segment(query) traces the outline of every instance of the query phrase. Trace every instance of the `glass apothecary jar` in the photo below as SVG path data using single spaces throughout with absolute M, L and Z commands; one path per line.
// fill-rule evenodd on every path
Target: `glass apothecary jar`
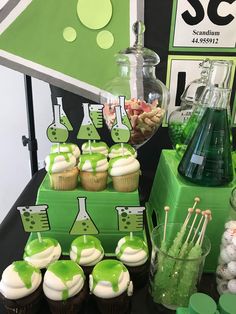
M 115 112 L 115 107 L 121 105 L 122 121 L 131 131 L 130 144 L 138 148 L 151 138 L 155 133 L 163 121 L 169 100 L 169 92 L 165 85 L 155 77 L 155 67 L 160 61 L 159 56 L 153 51 L 143 47 L 143 35 L 145 28 L 143 22 L 136 22 L 132 28 L 136 36 L 136 40 L 134 46 L 119 52 L 116 56 L 116 61 L 118 68 L 118 75 L 104 86 L 101 96 L 101 103 L 104 104 L 104 117 L 107 125 L 110 131 L 116 119 Z

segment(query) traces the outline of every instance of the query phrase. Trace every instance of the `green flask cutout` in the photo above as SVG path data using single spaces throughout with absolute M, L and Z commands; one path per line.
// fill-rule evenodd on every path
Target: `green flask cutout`
M 130 132 L 129 128 L 124 124 L 122 123 L 121 108 L 120 106 L 116 106 L 115 108 L 116 116 L 116 121 L 112 128 L 111 132 L 111 136 L 114 142 L 117 143 L 125 143 L 129 141 L 131 135 Z
M 73 129 L 73 128 L 70 122 L 63 109 L 62 102 L 62 97 L 57 97 L 57 103 L 61 106 L 60 109 L 60 122 L 70 131 L 74 130 Z
M 70 231 L 70 234 L 74 235 L 79 234 L 98 234 L 98 231 L 89 214 L 86 209 L 86 197 L 79 197 L 78 200 L 79 208 L 79 212 L 72 227 Z
M 227 105 L 229 104 L 230 92 L 228 89 L 223 89 L 216 87 L 212 87 L 209 91 L 209 103 L 199 124 L 192 138 L 180 163 L 178 169 L 179 173 L 186 179 L 194 183 L 205 186 L 220 186 L 228 183 L 233 180 L 233 172 L 231 148 L 230 133 L 228 112 Z
M 130 122 L 130 118 L 129 120 L 127 113 L 125 109 L 125 96 L 119 96 L 119 104 L 121 108 L 122 123 L 127 126 L 129 130 L 132 130 L 132 126 Z
M 61 106 L 57 104 L 53 105 L 53 120 L 52 124 L 48 126 L 47 131 L 47 136 L 50 142 L 51 141 L 53 143 L 63 143 L 67 141 L 69 134 L 68 130 L 65 125 L 63 125 L 60 121 L 60 108 Z
M 118 213 L 118 222 L 119 226 L 118 227 L 119 231 L 130 231 L 128 232 L 135 231 L 140 231 L 144 229 L 143 222 L 143 212 L 145 209 L 145 207 L 122 206 L 124 207 L 116 207 L 116 209 Z
M 46 231 L 50 230 L 49 220 L 48 219 L 47 210 L 48 206 L 46 205 L 37 205 L 33 206 L 29 206 L 17 207 L 17 208 L 20 212 L 21 217 L 23 225 L 25 232 L 39 232 Z
M 94 125 L 89 113 L 89 104 L 87 103 L 83 103 L 82 106 L 83 106 L 84 116 L 83 120 L 78 133 L 77 136 L 78 139 L 91 140 L 99 140 L 100 138 L 100 137 Z

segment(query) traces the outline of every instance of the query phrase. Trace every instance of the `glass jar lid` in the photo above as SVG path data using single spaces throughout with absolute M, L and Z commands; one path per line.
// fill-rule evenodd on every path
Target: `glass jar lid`
M 119 64 L 128 65 L 128 66 L 132 65 L 137 66 L 137 65 L 142 66 L 153 66 L 157 65 L 160 61 L 160 59 L 157 53 L 156 53 L 152 50 L 144 47 L 143 44 L 143 35 L 145 31 L 145 26 L 142 21 L 137 21 L 133 26 L 133 31 L 135 35 L 135 42 L 133 46 L 121 51 L 117 54 L 116 55 L 116 62 Z

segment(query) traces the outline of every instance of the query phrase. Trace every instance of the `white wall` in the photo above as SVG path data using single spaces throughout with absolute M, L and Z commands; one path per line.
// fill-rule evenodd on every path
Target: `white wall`
M 20 194 L 31 177 L 29 161 L 29 152 L 27 147 L 23 147 L 21 139 L 22 135 L 28 135 L 24 85 L 24 79 L 23 75 L 19 73 L 2 66 L 0 66 L 0 141 L 1 145 L 0 162 L 0 223 L 12 206 L 17 198 Z M 39 152 L 38 150 L 39 160 L 44 160 L 49 150 L 50 144 L 46 137 L 45 130 L 50 123 L 52 118 L 51 107 L 50 92 L 48 84 L 37 80 L 33 80 L 34 103 L 36 122 L 36 135 L 38 142 Z

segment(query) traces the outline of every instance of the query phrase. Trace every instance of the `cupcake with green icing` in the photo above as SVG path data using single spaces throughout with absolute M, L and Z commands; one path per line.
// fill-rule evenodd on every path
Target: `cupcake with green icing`
M 92 272 L 93 267 L 100 261 L 103 259 L 104 255 L 104 250 L 102 246 L 100 241 L 95 237 L 90 235 L 83 235 L 85 236 L 80 236 L 78 237 L 72 242 L 70 252 L 70 258 L 81 266 L 87 276 L 88 275 Z
M 77 313 L 80 311 L 88 294 L 87 287 L 85 284 L 85 276 L 83 271 L 81 267 L 73 261 L 69 260 L 61 260 L 50 264 L 44 276 L 43 286 L 43 290 L 50 308 L 51 313 L 55 314 L 62 313 L 72 314 Z
M 106 143 L 101 141 L 97 142 L 93 141 L 95 142 L 85 142 L 82 146 L 82 152 L 83 154 L 98 153 L 104 154 L 107 158 L 108 154 L 108 149 L 109 149 Z
M 144 286 L 147 284 L 149 268 L 149 257 L 147 244 L 143 240 L 142 238 L 135 236 L 129 235 L 131 236 L 126 236 L 120 239 L 117 245 L 115 252 L 117 259 L 121 261 L 125 265 L 129 271 L 131 279 L 133 282 L 135 288 L 139 288 Z
M 134 156 L 136 159 L 137 155 L 137 151 L 130 145 L 125 143 L 119 143 L 110 147 L 108 156 L 109 156 L 110 159 L 121 156 L 128 155 Z
M 81 153 L 79 148 L 76 144 L 70 143 L 63 143 L 59 145 L 57 144 L 53 144 L 51 148 L 51 153 L 58 153 L 62 152 L 65 153 L 69 153 L 73 154 L 76 159 L 76 163 L 78 163 L 79 159 Z
M 47 172 L 48 172 L 50 180 L 51 188 L 57 190 L 72 190 L 76 188 L 78 183 L 78 169 L 76 166 L 76 159 L 74 155 L 70 153 L 62 152 L 58 153 L 52 153 L 47 156 L 45 160 L 46 167 L 45 167 Z
M 138 188 L 139 182 L 140 169 L 140 165 L 138 161 L 134 156 L 128 155 L 123 155 L 125 156 L 120 156 L 110 159 L 108 172 L 111 177 L 112 177 L 113 185 L 114 189 L 119 192 L 130 192 L 134 191 Z
M 0 302 L 2 302 L 6 309 L 6 313 L 15 313 L 34 314 L 38 312 L 40 308 L 43 295 L 42 286 L 42 276 L 40 270 L 32 265 L 25 261 L 15 261 L 5 269 L 2 275 L 2 278 L 0 282 Z
M 116 260 L 111 260 L 107 259 L 100 262 L 95 266 L 90 276 L 89 281 L 90 292 L 93 296 L 101 313 L 112 314 L 125 313 L 123 314 L 129 313 L 130 309 L 130 298 L 133 292 L 133 288 L 129 273 L 126 267 L 120 262 Z
M 108 162 L 106 156 L 100 153 L 93 153 L 91 154 L 87 154 L 81 155 L 80 160 L 78 166 L 80 173 L 80 179 L 82 187 L 86 190 L 91 191 L 100 191 L 105 189 L 107 184 L 108 171 Z
M 56 239 L 48 238 L 42 238 L 42 240 L 37 239 L 33 240 L 26 245 L 24 252 L 24 260 L 41 269 L 45 268 L 50 264 L 55 261 L 58 260 L 61 255 L 61 247 L 57 240 Z

